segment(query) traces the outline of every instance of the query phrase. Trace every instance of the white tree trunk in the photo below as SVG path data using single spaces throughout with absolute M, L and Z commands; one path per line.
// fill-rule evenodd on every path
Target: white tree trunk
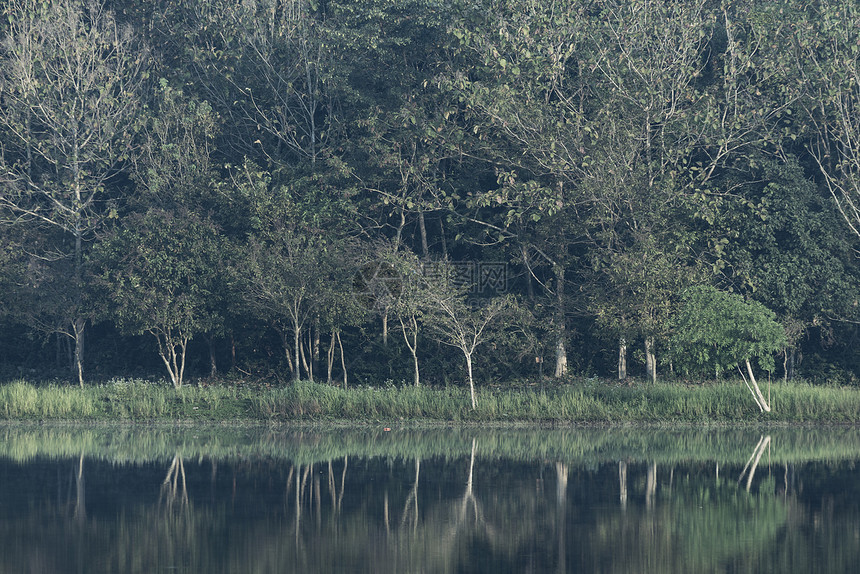
M 470 390 L 470 394 L 471 400 L 472 410 L 476 410 L 476 397 L 473 379 L 473 373 L 471 353 L 464 353 L 466 360 L 467 365 L 468 379 Z
M 174 342 L 169 334 L 161 335 L 153 332 L 158 342 L 159 354 L 168 371 L 172 383 L 175 389 L 180 389 L 183 383 L 186 352 L 188 337 L 180 337 L 178 342 Z M 165 339 L 162 342 L 162 335 Z
M 331 335 L 331 340 L 328 352 L 327 353 L 327 384 L 332 384 L 332 375 L 335 352 L 335 348 L 336 336 L 334 330 Z
M 555 378 L 563 378 L 568 372 L 568 364 L 564 334 L 560 334 L 557 342 L 556 351 L 556 355 Z
M 760 408 L 764 412 L 771 412 L 771 408 L 768 404 L 759 387 L 753 373 L 749 360 L 747 359 L 745 362 L 748 374 L 750 378 L 751 390 Z
M 618 370 L 618 380 L 625 380 L 627 377 L 627 344 L 626 339 L 622 337 L 619 341 Z
M 420 382 L 419 367 L 419 363 L 417 357 L 417 346 L 418 324 L 415 315 L 411 315 L 409 318 L 409 323 L 412 335 L 412 339 L 411 341 L 405 324 L 402 317 L 398 315 L 398 317 L 405 342 L 413 358 L 414 374 L 414 386 L 418 387 Z
M 348 380 L 347 367 L 346 367 L 344 351 L 340 334 L 341 333 L 337 332 L 337 340 L 339 348 L 340 354 L 341 363 L 343 372 L 343 387 L 345 390 L 348 386 Z
M 645 342 L 646 374 L 647 378 L 653 383 L 656 383 L 657 379 L 656 358 L 654 351 L 654 339 L 651 337 L 646 337 Z
M 293 371 L 294 377 L 294 381 L 297 382 L 300 380 L 300 371 L 301 367 L 300 358 L 300 326 L 296 323 L 294 326 L 294 346 L 293 350 L 294 356 L 294 367 Z
M 85 328 L 86 320 L 80 317 L 73 320 L 74 343 L 75 341 L 74 354 L 74 367 L 76 376 L 80 387 L 84 388 L 83 369 L 83 359 L 85 335 Z
M 559 266 L 555 266 L 556 290 L 556 320 L 558 324 L 558 338 L 556 348 L 556 357 L 555 378 L 561 378 L 567 375 L 568 369 L 568 360 L 566 350 L 566 338 L 567 334 L 566 327 L 565 294 L 564 295 L 565 279 L 565 270 Z

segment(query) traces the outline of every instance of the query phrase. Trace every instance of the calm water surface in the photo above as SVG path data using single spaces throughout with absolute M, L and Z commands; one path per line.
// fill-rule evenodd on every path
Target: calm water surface
M 367 430 L 272 431 L 267 429 L 2 427 L 0 437 L 0 573 L 46 573 L 493 572 L 619 572 L 856 572 L 860 563 L 860 433 L 857 429 L 683 430 L 620 429 L 558 430 Z

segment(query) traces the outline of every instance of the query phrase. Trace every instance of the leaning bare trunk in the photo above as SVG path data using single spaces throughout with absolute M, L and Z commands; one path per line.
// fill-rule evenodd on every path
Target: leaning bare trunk
M 751 390 L 760 408 L 764 412 L 771 412 L 771 408 L 768 404 L 759 387 L 753 373 L 749 360 L 747 359 L 745 362 L 748 374 L 750 378 Z

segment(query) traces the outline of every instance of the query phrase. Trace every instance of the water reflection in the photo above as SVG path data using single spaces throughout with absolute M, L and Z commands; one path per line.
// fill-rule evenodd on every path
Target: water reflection
M 354 429 L 284 432 L 253 428 L 231 438 L 211 429 L 91 429 L 6 428 L 0 470 L 0 572 L 495 572 L 850 572 L 860 559 L 860 495 L 855 465 L 860 456 L 860 442 L 854 429 L 692 432 L 685 431 L 402 431 L 382 434 Z

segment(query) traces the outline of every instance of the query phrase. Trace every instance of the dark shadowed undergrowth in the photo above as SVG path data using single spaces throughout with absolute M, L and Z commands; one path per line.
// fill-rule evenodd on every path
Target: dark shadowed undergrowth
M 573 380 L 565 384 L 484 387 L 478 390 L 478 408 L 472 411 L 467 389 L 458 387 L 357 387 L 346 389 L 306 381 L 281 387 L 235 383 L 201 386 L 189 385 L 177 390 L 166 384 L 137 380 L 116 379 L 104 384 L 80 388 L 53 383 L 35 384 L 18 380 L 0 386 L 0 419 L 14 420 L 133 421 L 253 421 L 273 423 L 342 421 L 365 422 L 391 421 L 477 423 L 608 424 L 639 423 L 653 424 L 696 423 L 831 423 L 852 424 L 860 422 L 860 389 L 849 387 L 817 386 L 802 382 L 776 383 L 763 389 L 770 394 L 773 413 L 760 413 L 743 382 L 729 381 L 694 384 L 668 383 L 623 385 L 595 380 Z

